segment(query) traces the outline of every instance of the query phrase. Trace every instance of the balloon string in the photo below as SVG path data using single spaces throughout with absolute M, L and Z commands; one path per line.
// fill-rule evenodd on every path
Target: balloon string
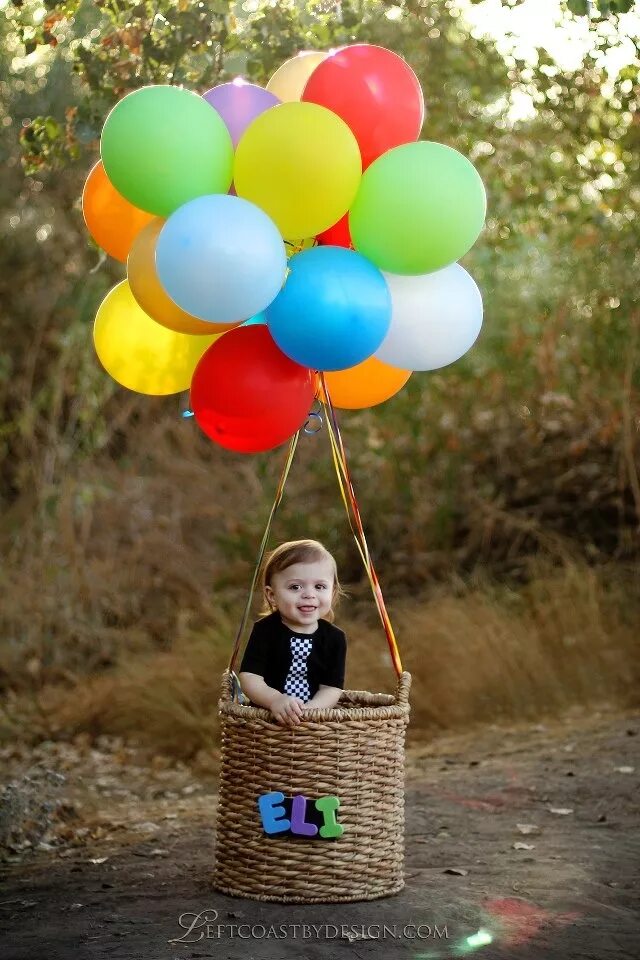
M 337 419 L 328 391 L 324 375 L 321 371 L 319 375 L 322 388 L 322 405 L 325 412 L 328 431 L 338 483 L 351 529 L 371 586 L 374 598 L 387 639 L 393 664 L 398 676 L 403 672 L 402 664 L 395 636 L 376 571 L 370 556 L 359 508 L 342 438 Z
M 374 597 L 390 648 L 393 663 L 399 677 L 402 672 L 402 666 L 392 625 L 390 621 L 377 575 L 369 554 L 355 495 L 350 477 L 346 476 L 348 465 L 343 457 L 344 451 L 340 452 L 340 443 L 333 434 L 336 426 L 328 418 L 328 426 L 338 481 L 352 531 L 371 586 Z M 349 494 L 349 503 L 345 494 L 345 487 Z
M 300 430 L 291 439 L 286 459 L 281 473 L 276 492 L 259 549 L 243 613 L 230 659 L 228 668 L 234 682 L 233 698 L 239 683 L 234 671 L 234 666 L 246 627 L 261 565 L 264 557 L 273 521 L 283 496 L 285 484 L 289 474 L 300 435 Z

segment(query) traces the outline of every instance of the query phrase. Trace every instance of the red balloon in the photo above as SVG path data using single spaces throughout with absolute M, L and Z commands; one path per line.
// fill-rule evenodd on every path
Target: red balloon
M 339 221 L 317 236 L 318 245 L 328 245 L 339 246 L 347 248 L 353 248 L 352 240 L 349 227 L 348 211 Z
M 266 451 L 283 443 L 295 433 L 305 421 L 313 402 L 317 386 L 315 373 L 291 360 L 277 346 L 265 324 L 257 324 L 247 327 L 239 326 L 221 337 L 203 354 L 194 372 L 191 385 L 190 402 L 198 425 L 214 441 L 227 449 L 245 453 Z
M 411 67 L 398 55 L 382 47 L 366 44 L 356 44 L 341 49 L 330 55 L 316 67 L 303 90 L 302 100 L 325 106 L 343 119 L 351 129 L 358 141 L 364 170 L 379 156 L 392 148 L 418 139 L 424 119 L 424 102 L 421 87 Z

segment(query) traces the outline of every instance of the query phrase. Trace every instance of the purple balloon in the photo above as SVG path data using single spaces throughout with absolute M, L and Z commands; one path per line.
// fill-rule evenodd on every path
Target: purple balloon
M 280 99 L 269 91 L 257 85 L 248 82 L 239 77 L 230 82 L 219 85 L 206 92 L 203 97 L 221 116 L 229 131 L 235 148 L 247 126 L 260 114 L 271 107 L 281 103 Z

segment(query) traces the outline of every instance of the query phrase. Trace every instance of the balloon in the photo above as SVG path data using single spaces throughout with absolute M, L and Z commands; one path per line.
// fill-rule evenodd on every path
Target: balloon
M 130 252 L 127 263 L 127 275 L 132 294 L 140 306 L 150 318 L 168 328 L 180 333 L 209 335 L 233 328 L 237 324 L 213 324 L 199 319 L 183 311 L 166 293 L 157 276 L 155 261 L 156 245 L 159 234 L 166 221 L 161 218 L 155 218 L 137 235 Z
M 403 370 L 390 366 L 371 356 L 356 366 L 341 371 L 325 373 L 325 380 L 327 388 L 333 406 L 345 409 L 361 409 L 371 407 L 386 401 L 398 392 L 405 384 L 411 375 L 411 371 Z M 320 395 L 324 396 L 324 392 L 321 387 Z
M 213 440 L 225 448 L 245 453 L 265 451 L 281 444 L 294 434 L 306 420 L 315 395 L 316 377 L 311 371 L 290 360 L 278 349 L 265 325 L 240 327 L 224 335 L 203 356 L 195 371 L 191 387 L 190 403 L 199 426 Z
M 256 204 L 268 213 L 278 226 L 283 236 L 292 238 L 313 236 L 335 223 L 349 208 L 356 194 L 361 175 L 360 155 L 355 138 L 345 123 L 328 110 L 315 104 L 290 102 L 282 104 L 262 114 L 251 123 L 238 144 L 235 157 L 234 180 L 237 193 Z
M 302 51 L 279 67 L 267 83 L 266 89 L 277 96 L 282 101 L 300 101 L 303 90 L 310 76 L 319 64 L 329 55 L 320 51 Z
M 171 298 L 185 311 L 201 319 L 215 323 L 232 324 L 241 322 L 264 309 L 279 292 L 285 277 L 287 263 L 284 243 L 275 225 L 263 211 L 253 204 L 239 197 L 217 194 L 197 198 L 184 205 L 169 217 L 161 231 L 156 246 L 156 268 L 160 282 Z
M 305 87 L 301 99 L 325 106 L 344 120 L 356 136 L 362 155 L 363 170 L 374 160 L 393 147 L 417 140 L 424 120 L 424 103 L 421 87 L 411 67 L 398 55 L 384 48 L 368 44 L 354 44 L 333 52 L 314 70 Z
M 422 274 L 439 269 L 459 259 L 472 247 L 482 228 L 486 211 L 486 197 L 482 180 L 469 160 L 457 151 L 443 144 L 427 141 L 396 147 L 376 160 L 363 175 L 360 188 L 349 214 L 349 223 L 354 247 L 383 270 L 401 274 Z
M 384 278 L 379 270 L 358 253 L 339 247 L 323 246 L 299 253 L 290 260 L 290 271 L 284 288 L 266 311 L 267 323 L 275 341 L 285 354 L 304 366 L 319 370 L 339 370 L 354 366 L 372 354 L 381 344 L 387 332 L 390 320 L 391 300 Z
M 109 292 L 100 305 L 94 322 L 94 344 L 99 360 L 112 378 L 130 390 L 149 395 L 168 395 L 186 390 L 189 386 L 196 364 L 206 349 L 216 340 L 217 336 L 195 336 L 178 333 L 168 329 L 149 318 L 136 302 L 126 281 L 122 281 Z
M 317 241 L 319 245 L 334 245 L 352 249 L 352 242 L 349 227 L 348 212 L 335 224 L 317 236 Z
M 150 214 L 135 207 L 115 190 L 106 175 L 102 162 L 98 161 L 91 170 L 84 186 L 82 197 L 82 210 L 85 223 L 94 241 L 108 254 L 121 262 L 125 262 L 134 239 L 140 231 L 152 218 Z
M 481 329 L 483 313 L 481 294 L 473 278 L 457 263 L 443 269 L 423 276 L 406 276 L 384 273 L 392 299 L 392 316 L 388 334 L 375 355 L 379 360 L 397 367 L 421 371 L 438 369 L 454 362 L 467 352 L 475 341 Z
M 222 118 L 231 136 L 233 146 L 236 146 L 243 132 L 255 117 L 271 107 L 281 103 L 280 99 L 274 94 L 257 85 L 246 81 L 240 77 L 236 77 L 233 81 L 216 86 L 203 94 L 204 99 L 215 109 Z
M 142 209 L 161 216 L 167 216 L 187 201 L 204 194 L 228 192 L 232 177 L 233 151 L 231 138 L 222 118 L 198 95 L 183 88 L 167 85 L 141 87 L 127 95 L 113 107 L 104 124 L 101 141 L 101 155 L 107 175 L 118 191 L 131 202 Z

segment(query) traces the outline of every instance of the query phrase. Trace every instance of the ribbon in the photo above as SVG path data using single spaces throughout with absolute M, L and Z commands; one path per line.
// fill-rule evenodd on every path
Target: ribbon
M 325 416 L 336 476 L 350 527 L 366 572 L 390 650 L 393 665 L 398 677 L 404 672 L 393 628 L 391 623 L 375 568 L 371 559 L 346 454 L 335 411 L 331 402 L 324 375 L 321 371 L 319 376 L 322 387 L 322 396 L 320 400 Z M 259 549 L 246 602 L 229 663 L 229 670 L 232 680 L 232 699 L 242 697 L 239 679 L 234 671 L 234 667 L 250 613 L 251 605 L 259 573 L 264 557 L 274 518 L 281 502 L 300 435 L 299 430 L 291 439 L 287 455 Z
M 390 650 L 392 661 L 398 677 L 402 674 L 403 669 L 395 635 L 385 603 L 381 587 L 370 555 L 359 508 L 342 438 L 337 419 L 326 384 L 324 375 L 321 371 L 319 375 L 321 381 L 323 396 L 321 400 L 324 409 L 338 483 L 351 529 L 371 586 L 374 598 Z
M 273 521 L 283 496 L 284 490 L 299 439 L 300 430 L 291 439 L 286 460 L 279 480 L 276 492 L 259 549 L 249 590 L 239 628 L 236 637 L 229 664 L 229 670 L 235 685 L 239 686 L 239 682 L 233 669 L 249 616 L 252 601 L 261 565 L 263 561 Z M 232 693 L 232 698 L 235 690 Z

